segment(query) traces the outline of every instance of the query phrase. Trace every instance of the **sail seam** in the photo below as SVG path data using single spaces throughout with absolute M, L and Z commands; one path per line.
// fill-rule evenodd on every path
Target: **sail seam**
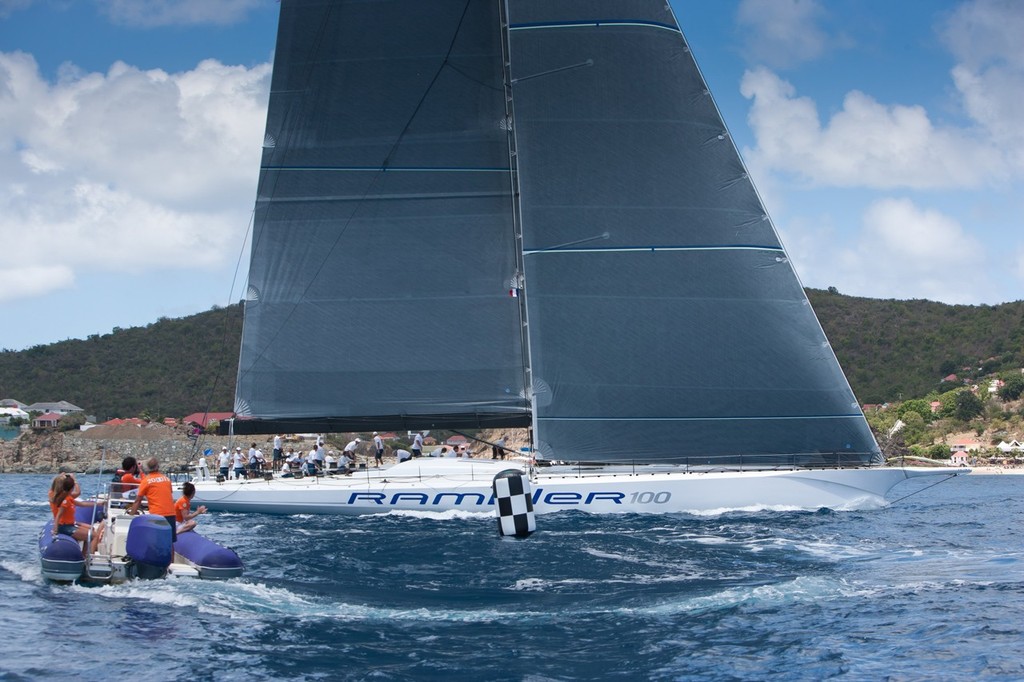
M 860 418 L 862 414 L 855 414 L 818 415 L 798 416 L 753 416 L 731 417 L 555 417 L 549 416 L 537 417 L 542 421 L 649 421 L 653 422 L 666 421 L 734 421 L 797 420 L 811 420 Z
M 295 171 L 331 171 L 354 172 L 438 172 L 487 172 L 508 173 L 511 169 L 498 167 L 399 167 L 387 166 L 381 167 L 333 166 L 261 166 L 260 170 Z
M 707 246 L 641 246 L 565 248 L 533 249 L 524 249 L 524 254 L 531 255 L 545 253 L 573 253 L 596 252 L 643 252 L 666 251 L 737 251 L 744 250 L 755 251 L 784 252 L 781 247 L 762 245 L 711 245 Z
M 676 33 L 682 33 L 677 27 L 657 22 L 642 20 L 620 20 L 611 19 L 607 20 L 587 20 L 560 22 L 535 22 L 510 25 L 509 30 L 514 31 L 541 29 L 560 28 L 599 27 L 608 26 L 633 26 L 648 27 L 666 30 Z

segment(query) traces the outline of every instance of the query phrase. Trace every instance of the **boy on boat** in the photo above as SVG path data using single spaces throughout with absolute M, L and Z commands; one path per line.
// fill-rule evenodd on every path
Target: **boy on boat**
M 196 490 L 194 484 L 190 482 L 185 482 L 182 488 L 182 495 L 175 504 L 175 516 L 177 525 L 176 532 L 179 534 L 193 530 L 197 524 L 196 517 L 207 512 L 207 508 L 201 505 L 196 511 L 192 512 L 190 509 L 191 501 L 195 494 Z

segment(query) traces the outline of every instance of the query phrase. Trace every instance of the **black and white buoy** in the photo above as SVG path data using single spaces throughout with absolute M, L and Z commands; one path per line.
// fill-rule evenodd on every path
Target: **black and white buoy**
M 503 536 L 527 537 L 536 530 L 535 512 L 533 508 L 531 486 L 527 475 L 517 469 L 509 469 L 498 473 L 493 480 L 492 488 L 496 503 L 499 533 Z

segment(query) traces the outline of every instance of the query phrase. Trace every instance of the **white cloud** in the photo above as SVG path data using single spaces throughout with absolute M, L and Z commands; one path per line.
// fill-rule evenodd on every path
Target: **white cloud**
M 148 27 L 171 25 L 215 24 L 221 25 L 234 23 L 244 18 L 250 10 L 264 4 L 264 0 L 99 0 L 97 4 L 114 22 L 126 25 Z
M 835 231 L 817 224 L 811 226 L 797 220 L 786 229 L 796 233 L 789 246 L 805 280 L 813 286 L 835 285 L 843 293 L 882 298 L 922 298 L 950 303 L 974 303 L 991 298 L 994 287 L 986 269 L 978 265 L 985 262 L 984 248 L 976 238 L 967 233 L 957 220 L 939 211 L 923 208 L 906 198 L 885 198 L 873 202 L 864 210 L 859 233 L 845 241 L 838 238 Z
M 737 22 L 746 34 L 745 47 L 754 61 L 780 68 L 817 58 L 823 53 L 830 42 L 829 36 L 817 25 L 825 13 L 816 0 L 741 0 L 737 10 Z
M 43 80 L 33 59 L 26 54 L 0 54 L 0 153 L 0 233 L 5 248 L 0 252 L 0 280 L 27 296 L 71 285 L 77 272 L 135 273 L 155 269 L 209 269 L 222 266 L 240 248 L 254 197 L 270 70 L 269 64 L 249 69 L 205 61 L 190 71 L 172 74 L 159 70 L 143 71 L 119 62 L 105 74 L 78 74 L 67 68 L 56 84 Z
M 924 109 L 918 106 L 884 105 L 862 92 L 852 91 L 846 95 L 842 108 L 824 126 L 820 121 L 815 103 L 808 97 L 796 97 L 794 87 L 767 69 L 762 68 L 744 73 L 740 92 L 753 102 L 748 118 L 757 140 L 757 147 L 744 153 L 759 166 L 786 173 L 812 184 L 882 189 L 972 187 L 1005 175 L 1005 165 L 998 149 L 987 141 L 954 128 L 944 128 L 933 125 Z
M 0 303 L 4 303 L 43 295 L 67 288 L 73 284 L 74 274 L 70 268 L 60 265 L 53 266 L 33 265 L 34 266 L 5 268 L 0 269 Z
M 953 81 L 963 100 L 963 105 L 969 116 L 983 127 L 997 144 L 1001 146 L 1018 171 L 1024 170 L 1024 131 L 1020 123 L 1024 118 L 1024 40 L 1024 5 L 1016 0 L 976 0 L 961 5 L 950 17 L 945 27 L 944 39 L 959 62 L 952 72 Z

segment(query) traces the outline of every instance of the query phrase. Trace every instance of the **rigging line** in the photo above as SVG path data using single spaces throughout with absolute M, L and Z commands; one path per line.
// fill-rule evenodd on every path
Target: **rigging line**
M 243 241 L 238 254 L 232 278 L 227 305 L 223 309 L 224 315 L 221 331 L 221 347 L 226 350 L 230 336 L 231 307 L 235 289 L 245 254 L 245 246 L 248 242 L 253 229 L 256 209 L 252 209 L 250 215 Z M 210 388 L 204 414 L 208 419 L 219 384 L 224 377 L 223 367 L 221 365 L 214 375 L 212 384 Z M 195 459 L 201 447 L 206 441 L 206 426 L 197 437 L 189 454 L 190 459 Z M 244 307 L 240 312 L 244 314 Z M 234 408 L 232 403 L 232 413 Z
M 929 489 L 930 488 L 936 486 L 960 475 L 960 473 L 954 473 L 948 475 L 944 478 L 919 490 L 915 491 L 893 501 L 889 506 L 893 506 L 902 501 L 912 496 Z
M 510 82 L 514 85 L 521 82 L 561 72 L 580 68 L 593 66 L 593 59 L 587 59 L 586 61 L 571 65 L 556 68 L 530 75 L 512 79 Z
M 338 231 L 335 240 L 325 252 L 321 263 L 303 291 L 298 300 L 303 300 L 327 264 L 329 256 L 333 252 L 351 224 L 366 198 L 377 185 L 388 168 L 390 162 L 414 120 L 444 69 L 448 64 L 469 9 L 471 0 L 466 0 L 461 16 L 456 26 L 443 60 L 435 72 L 401 131 L 392 145 L 382 163 L 381 168 L 358 200 L 356 208 Z M 296 303 L 292 308 L 272 337 L 253 360 L 250 366 L 263 357 L 265 350 L 271 347 L 275 340 L 284 330 L 298 307 Z M 315 52 L 319 51 L 326 22 L 326 17 L 318 37 Z M 244 371 L 240 366 L 239 375 Z M 328 16 L 331 9 L 329 5 Z

